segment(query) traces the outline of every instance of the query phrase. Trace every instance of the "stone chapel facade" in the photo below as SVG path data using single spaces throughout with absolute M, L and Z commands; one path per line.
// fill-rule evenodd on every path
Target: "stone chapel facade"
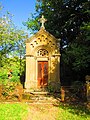
M 49 88 L 55 90 L 53 91 L 58 91 L 56 90 L 60 89 L 60 54 L 59 47 L 57 45 L 57 39 L 52 35 L 48 32 L 46 31 L 44 25 L 45 19 L 42 15 L 41 21 L 42 25 L 39 31 L 34 35 L 26 40 L 26 74 L 25 87 L 27 91 L 31 91 L 34 90 L 34 91 L 40 88 Z

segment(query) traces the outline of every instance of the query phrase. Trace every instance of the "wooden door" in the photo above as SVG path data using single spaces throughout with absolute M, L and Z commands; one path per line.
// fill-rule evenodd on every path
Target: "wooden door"
M 48 85 L 48 62 L 46 61 L 41 61 L 39 62 L 38 63 L 38 87 L 44 87 Z

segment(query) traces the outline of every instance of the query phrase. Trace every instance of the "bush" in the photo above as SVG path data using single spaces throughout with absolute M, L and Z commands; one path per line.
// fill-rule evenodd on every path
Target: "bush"
M 80 81 L 76 81 L 72 83 L 71 87 L 72 91 L 71 91 L 76 97 L 81 98 L 85 98 L 85 85 Z
M 1 83 L 6 80 L 8 79 L 7 70 L 3 70 L 1 67 L 0 72 L 0 83 Z
M 14 98 L 18 98 L 20 100 L 22 96 L 23 90 L 23 89 L 22 85 L 18 82 L 12 82 L 8 81 L 8 82 L 1 85 L 0 86 L 1 86 L 0 89 L 1 87 L 0 93 L 1 91 L 0 96 L 1 94 L 2 98 L 7 99 L 12 99 L 12 96 Z

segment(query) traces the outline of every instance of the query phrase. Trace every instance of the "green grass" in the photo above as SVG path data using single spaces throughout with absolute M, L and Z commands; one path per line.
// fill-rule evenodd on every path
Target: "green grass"
M 33 120 L 44 120 L 42 119 L 49 120 L 55 120 L 53 119 L 58 120 L 90 120 L 90 111 L 85 108 L 84 106 L 63 104 L 57 105 L 59 106 L 52 105 L 36 104 L 32 104 L 28 105 L 30 104 L 20 103 L 0 103 L 0 120 L 30 120 L 28 119 Z
M 79 106 L 75 105 L 75 106 L 68 105 L 70 106 L 65 105 L 65 106 L 60 105 L 59 107 L 59 111 L 57 120 L 90 120 L 90 111 L 85 108 L 86 107 L 81 106 L 77 105 Z
M 1 103 L 0 106 L 0 120 L 23 120 L 21 119 L 26 120 L 23 118 L 25 118 L 28 112 L 27 107 L 27 105 L 19 103 L 20 104 L 16 103 L 8 103 L 4 104 L 6 103 Z

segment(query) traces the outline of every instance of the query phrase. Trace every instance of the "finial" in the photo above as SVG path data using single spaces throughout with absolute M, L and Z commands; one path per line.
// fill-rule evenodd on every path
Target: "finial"
M 44 23 L 48 20 L 44 18 L 44 15 L 42 15 L 42 16 L 39 20 L 42 25 L 41 24 L 41 28 L 44 28 L 45 29 Z

